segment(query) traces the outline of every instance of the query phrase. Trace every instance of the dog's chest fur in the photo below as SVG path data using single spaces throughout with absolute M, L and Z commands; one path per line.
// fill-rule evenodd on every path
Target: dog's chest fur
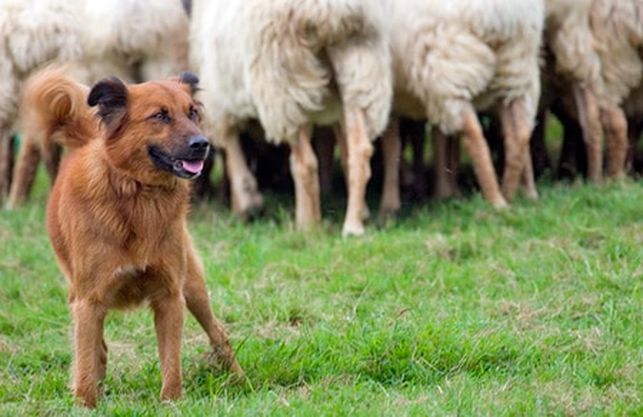
M 161 247 L 165 245 L 175 245 L 177 239 L 182 235 L 187 208 L 187 188 L 178 184 L 172 188 L 154 187 L 147 187 L 133 181 L 125 182 L 121 181 L 118 188 L 114 189 L 115 203 L 109 207 L 113 210 L 108 227 L 113 231 L 119 242 L 119 246 L 127 252 L 134 264 L 142 267 L 154 261 L 158 254 Z
M 188 196 L 187 187 L 180 186 L 168 188 L 144 186 L 133 181 L 119 181 L 119 187 L 115 188 L 112 183 L 109 190 L 103 194 L 103 202 L 94 205 L 95 231 L 94 235 L 108 243 L 109 267 L 94 285 L 95 298 L 114 308 L 126 308 L 136 306 L 148 299 L 161 289 L 175 287 L 174 281 L 184 279 L 186 265 L 185 224 Z

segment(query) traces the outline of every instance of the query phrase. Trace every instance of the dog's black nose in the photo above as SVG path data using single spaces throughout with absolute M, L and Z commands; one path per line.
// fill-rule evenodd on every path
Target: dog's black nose
M 196 136 L 191 137 L 188 143 L 189 148 L 194 151 L 203 151 L 207 149 L 209 145 L 209 142 L 204 136 L 198 135 Z

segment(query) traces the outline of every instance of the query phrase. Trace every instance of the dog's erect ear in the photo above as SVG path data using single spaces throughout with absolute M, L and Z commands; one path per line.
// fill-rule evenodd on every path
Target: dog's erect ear
M 110 77 L 100 81 L 93 86 L 89 94 L 87 103 L 90 107 L 99 106 L 98 114 L 101 119 L 110 132 L 114 132 L 122 122 L 127 112 L 127 103 L 128 95 L 126 86 L 121 80 L 116 77 Z
M 193 95 L 199 90 L 198 88 L 199 78 L 193 73 L 189 71 L 184 71 L 179 76 L 179 83 L 183 84 L 189 87 L 189 93 Z

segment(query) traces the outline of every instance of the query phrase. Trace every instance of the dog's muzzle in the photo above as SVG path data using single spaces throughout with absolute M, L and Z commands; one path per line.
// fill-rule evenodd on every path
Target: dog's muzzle
M 188 179 L 193 179 L 198 177 L 202 173 L 206 159 L 210 150 L 210 145 L 207 139 L 199 134 L 189 139 L 186 149 L 178 153 L 170 153 L 163 150 L 158 146 L 149 146 L 148 153 L 153 163 L 160 169 L 170 172 L 179 178 Z

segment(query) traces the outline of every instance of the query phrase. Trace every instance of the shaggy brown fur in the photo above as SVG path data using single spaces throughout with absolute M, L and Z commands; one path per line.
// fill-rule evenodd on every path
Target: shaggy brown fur
M 182 396 L 180 350 L 185 304 L 205 330 L 216 357 L 240 377 L 243 373 L 235 359 L 224 329 L 211 312 L 204 280 L 204 273 L 193 247 L 186 225 L 190 179 L 199 175 L 210 147 L 198 128 L 199 113 L 191 94 L 198 81 L 194 75 L 185 72 L 179 79 L 127 86 L 114 77 L 95 84 L 91 91 L 67 78 L 59 72 L 49 70 L 37 75 L 26 87 L 23 120 L 26 127 L 44 142 L 57 135 L 72 151 L 64 159 L 50 198 L 47 213 L 47 227 L 59 265 L 69 284 L 69 301 L 74 323 L 73 391 L 80 403 L 91 408 L 96 405 L 99 383 L 105 376 L 107 349 L 103 336 L 103 323 L 108 309 L 132 307 L 148 301 L 154 313 L 163 381 L 161 397 L 164 401 Z

